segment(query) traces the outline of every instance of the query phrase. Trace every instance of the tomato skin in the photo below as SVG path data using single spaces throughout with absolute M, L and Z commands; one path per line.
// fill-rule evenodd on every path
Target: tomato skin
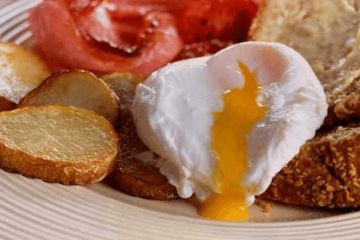
M 46 0 L 32 11 L 29 18 L 33 35 L 40 51 L 46 60 L 52 59 L 53 65 L 61 65 L 71 69 L 84 69 L 97 72 L 128 71 L 145 76 L 174 59 L 182 47 L 182 41 L 176 29 L 176 21 L 172 14 L 161 12 L 154 12 L 147 14 L 143 17 L 143 24 L 139 31 L 140 37 L 144 38 L 140 51 L 135 55 L 128 56 L 117 51 L 111 46 L 104 46 L 95 41 L 90 41 L 84 37 L 82 32 L 79 28 L 75 19 L 71 12 L 67 1 L 59 0 Z M 156 22 L 157 26 L 148 31 L 150 25 Z M 104 45 L 109 45 L 106 41 Z M 144 31 L 147 35 L 143 36 Z
M 189 4 L 179 13 L 178 20 L 178 29 L 185 43 L 189 43 L 205 41 L 211 39 L 218 39 L 222 41 L 234 41 L 236 42 L 245 40 L 249 28 L 253 18 L 255 17 L 257 10 L 257 4 L 251 0 L 194 0 Z

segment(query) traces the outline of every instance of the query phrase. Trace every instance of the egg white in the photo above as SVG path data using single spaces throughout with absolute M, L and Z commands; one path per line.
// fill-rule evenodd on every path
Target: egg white
M 254 196 L 263 193 L 271 182 L 272 177 L 299 152 L 301 145 L 314 136 L 315 132 L 321 125 L 327 113 L 327 106 L 326 99 L 322 86 L 306 60 L 294 50 L 280 43 L 247 42 L 231 46 L 210 57 L 205 57 L 186 60 L 170 64 L 155 72 L 143 83 L 137 87 L 132 110 L 136 127 L 139 136 L 149 148 L 161 156 L 155 163 L 161 171 L 177 189 L 179 195 L 184 198 L 189 198 L 194 192 L 199 199 L 205 199 L 213 192 L 218 192 L 219 188 L 213 177 L 217 163 L 216 157 L 211 147 L 211 129 L 214 122 L 213 113 L 221 111 L 223 107 L 222 96 L 225 91 L 243 86 L 244 78 L 239 69 L 239 62 L 245 64 L 251 72 L 256 74 L 258 83 L 264 87 L 258 97 L 258 101 L 266 105 L 268 113 L 253 128 L 247 139 L 248 164 L 242 184 L 246 190 L 247 200 L 250 204 L 254 200 Z

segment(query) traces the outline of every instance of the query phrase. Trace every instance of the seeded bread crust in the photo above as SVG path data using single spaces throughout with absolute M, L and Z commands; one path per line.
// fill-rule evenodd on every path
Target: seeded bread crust
M 292 204 L 333 208 L 354 207 L 359 207 L 360 201 L 360 112 L 360 2 L 352 0 L 268 0 L 261 3 L 259 13 L 252 26 L 249 35 L 250 40 L 281 42 L 290 46 L 299 51 L 309 62 L 323 85 L 329 106 L 328 115 L 325 120 L 324 125 L 314 138 L 305 144 L 298 155 L 274 177 L 270 187 L 260 197 Z
M 356 126 L 336 127 L 330 131 L 323 132 L 319 132 L 315 138 L 307 142 L 301 149 L 300 153 L 285 167 L 274 177 L 270 186 L 267 190 L 261 197 L 282 202 L 302 205 L 334 208 L 355 207 L 360 207 L 360 180 L 359 176 L 360 170 L 360 163 L 359 159 L 360 153 L 360 124 Z

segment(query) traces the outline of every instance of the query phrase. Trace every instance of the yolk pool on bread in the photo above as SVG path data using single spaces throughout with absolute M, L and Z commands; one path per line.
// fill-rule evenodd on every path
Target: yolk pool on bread
M 320 83 L 307 61 L 293 49 L 279 43 L 247 42 L 229 47 L 212 56 L 191 59 L 172 63 L 155 72 L 144 82 L 137 87 L 132 109 L 137 132 L 139 136 L 152 151 L 158 154 L 161 158 L 147 159 L 145 163 L 156 165 L 161 173 L 167 177 L 170 184 L 175 185 L 178 195 L 182 198 L 190 198 L 193 194 L 200 200 L 201 204 L 198 210 L 199 215 L 211 219 L 231 221 L 239 221 L 248 219 L 248 206 L 254 202 L 255 196 L 264 192 L 270 184 L 273 177 L 297 154 L 304 143 L 313 137 L 316 131 L 321 125 L 327 113 L 327 105 L 324 91 Z M 266 103 L 266 107 L 258 105 L 257 99 Z
M 255 124 L 265 115 L 265 107 L 260 105 L 257 101 L 259 87 L 255 75 L 249 71 L 246 65 L 240 63 L 239 68 L 245 80 L 243 88 L 238 88 L 232 89 L 224 93 L 223 98 L 224 107 L 222 112 L 214 113 L 215 120 L 212 129 L 212 148 L 218 160 L 218 163 L 215 175 L 215 181 L 219 182 L 221 193 L 213 193 L 201 206 L 199 210 L 200 215 L 208 218 L 229 221 L 248 220 L 248 213 L 244 187 L 241 183 L 247 164 L 247 153 L 246 138 Z

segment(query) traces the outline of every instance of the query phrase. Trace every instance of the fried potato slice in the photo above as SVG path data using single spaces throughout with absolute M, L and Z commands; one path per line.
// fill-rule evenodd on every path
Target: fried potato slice
M 122 123 L 118 133 L 121 140 L 120 144 L 121 154 L 119 154 L 117 165 L 112 175 L 114 181 L 115 187 L 131 195 L 145 198 L 161 200 L 170 199 L 178 198 L 175 187 L 168 183 L 167 178 L 159 172 L 159 171 L 155 166 L 144 164 L 140 159 L 144 157 L 147 158 L 151 158 L 156 157 L 142 142 L 137 135 L 131 112 L 124 108 L 121 108 L 121 115 Z
M 135 91 L 137 84 L 141 83 L 144 79 L 139 76 L 129 73 L 116 72 L 102 76 L 102 78 L 105 82 L 116 94 L 120 100 L 121 104 L 120 106 L 125 107 L 130 110 L 132 103 L 132 101 L 134 97 Z
M 120 106 L 121 124 L 119 127 L 118 133 L 121 140 L 120 145 L 121 153 L 118 158 L 117 165 L 111 176 L 115 187 L 131 195 L 145 198 L 161 200 L 170 199 L 178 198 L 175 187 L 169 184 L 167 178 L 159 172 L 159 170 L 154 166 L 150 164 L 145 164 L 139 159 L 146 157 L 157 157 L 142 142 L 137 135 L 131 112 L 131 107 L 136 87 L 138 83 L 142 82 L 142 79 L 134 75 L 126 73 L 114 73 L 104 76 L 103 77 L 104 81 L 116 92 L 121 102 Z
M 16 104 L 30 91 L 36 87 L 50 74 L 45 63 L 34 53 L 23 47 L 9 43 L 1 42 L 0 45 L 0 96 Z
M 113 169 L 118 150 L 118 138 L 116 133 L 111 124 L 102 117 L 90 111 L 66 106 L 42 106 L 40 107 L 28 107 L 0 113 L 0 167 L 5 170 L 12 172 L 16 172 L 28 177 L 39 178 L 47 182 L 54 182 L 66 184 L 77 184 L 81 185 L 100 181 Z
M 15 108 L 16 108 L 16 104 L 3 97 L 0 96 L 0 112 L 2 111 L 6 111 L 11 110 Z
M 100 79 L 90 72 L 82 71 L 64 71 L 55 74 L 49 77 L 38 87 L 26 95 L 20 102 L 19 107 L 49 105 L 55 104 L 68 105 L 93 111 L 103 116 L 112 123 L 115 123 L 118 118 L 119 112 L 119 108 L 118 99 L 113 91 Z

